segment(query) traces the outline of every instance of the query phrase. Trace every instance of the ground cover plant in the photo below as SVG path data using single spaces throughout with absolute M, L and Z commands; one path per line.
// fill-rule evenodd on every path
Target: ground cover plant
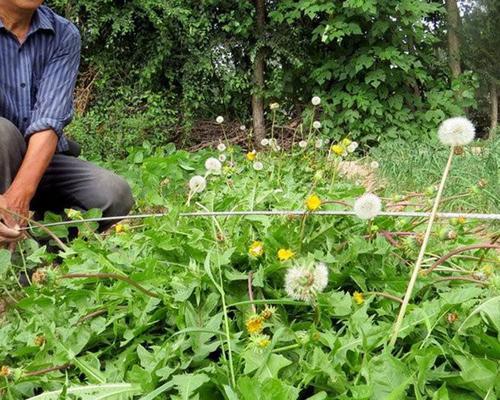
M 284 147 L 278 128 L 257 149 L 233 147 L 223 140 L 216 148 L 190 153 L 169 146 L 153 149 L 147 143 L 131 152 L 126 160 L 113 162 L 113 167 L 129 178 L 137 198 L 137 212 L 167 215 L 122 222 L 104 236 L 95 235 L 95 222 L 79 224 L 77 220 L 97 215 L 68 210 L 67 215 L 78 229 L 78 236 L 60 249 L 41 229 L 33 229 L 34 238 L 24 241 L 14 255 L 0 249 L 0 272 L 3 310 L 0 325 L 0 389 L 3 399 L 62 399 L 284 399 L 496 399 L 500 392 L 498 370 L 500 355 L 500 281 L 493 225 L 460 216 L 435 222 L 408 309 L 394 346 L 388 344 L 423 238 L 427 218 L 378 215 L 380 210 L 431 210 L 437 189 L 416 194 L 403 193 L 388 197 L 367 194 L 363 182 L 343 175 L 341 164 L 352 160 L 374 169 L 385 160 L 362 157 L 367 152 L 347 135 L 331 143 L 323 136 L 321 123 L 311 118 L 296 130 L 291 147 Z M 230 210 L 304 210 L 304 214 L 187 217 L 186 213 Z M 49 228 L 60 238 L 68 237 L 68 225 Z M 353 211 L 353 215 L 321 216 L 321 211 Z M 27 281 L 27 286 L 20 285 L 19 274 Z M 61 220 L 52 214 L 45 222 Z M 429 180 L 429 187 L 439 182 L 439 178 Z M 221 116 L 218 121 L 223 132 L 225 123 Z

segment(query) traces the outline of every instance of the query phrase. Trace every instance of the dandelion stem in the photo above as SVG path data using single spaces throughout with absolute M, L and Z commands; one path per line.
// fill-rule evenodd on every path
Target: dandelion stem
M 277 348 L 272 350 L 272 353 L 276 353 L 291 350 L 296 349 L 301 347 L 301 345 L 299 344 L 292 344 L 294 345 L 290 345 Z
M 431 233 L 433 225 L 438 209 L 448 174 L 449 174 L 454 153 L 454 147 L 451 147 L 450 153 L 442 177 L 434 203 L 427 227 L 416 263 L 414 267 L 397 319 L 395 323 L 392 336 L 389 343 L 389 347 L 391 348 L 395 345 L 405 314 L 406 310 L 413 292 L 413 291 L 424 256 Z
M 257 310 L 255 305 L 254 302 L 253 288 L 252 285 L 253 273 L 251 270 L 248 275 L 248 291 L 249 301 L 251 302 L 251 306 L 253 314 L 257 314 Z

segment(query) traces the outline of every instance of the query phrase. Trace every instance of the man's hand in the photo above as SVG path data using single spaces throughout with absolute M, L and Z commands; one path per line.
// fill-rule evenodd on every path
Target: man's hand
M 19 226 L 14 218 L 6 210 L 11 210 L 8 204 L 8 201 L 5 196 L 0 195 L 0 247 L 6 244 L 10 245 L 11 249 L 14 244 L 21 238 L 22 234 L 19 230 Z

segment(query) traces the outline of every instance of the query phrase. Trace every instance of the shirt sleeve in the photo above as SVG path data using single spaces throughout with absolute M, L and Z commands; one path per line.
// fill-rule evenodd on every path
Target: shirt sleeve
M 31 122 L 25 133 L 26 138 L 38 132 L 50 129 L 53 129 L 60 138 L 64 128 L 71 120 L 73 116 L 73 94 L 76 82 L 79 67 L 81 44 L 80 35 L 77 29 L 74 25 L 69 25 L 64 34 L 64 38 L 59 46 L 52 56 L 49 62 L 43 71 L 31 116 Z

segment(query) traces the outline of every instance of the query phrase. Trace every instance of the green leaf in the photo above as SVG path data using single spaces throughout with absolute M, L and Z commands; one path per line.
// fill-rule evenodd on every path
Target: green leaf
M 172 381 L 176 389 L 177 389 L 183 400 L 188 400 L 193 393 L 205 383 L 210 381 L 210 378 L 205 374 L 185 374 L 181 375 L 174 375 Z

